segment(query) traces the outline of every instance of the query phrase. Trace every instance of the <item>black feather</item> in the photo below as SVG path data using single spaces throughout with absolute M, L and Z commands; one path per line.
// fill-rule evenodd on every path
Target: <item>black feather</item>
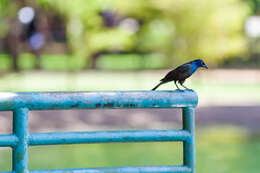
M 167 83 L 173 81 L 174 81 L 176 86 L 178 87 L 176 83 L 177 82 L 179 82 L 184 88 L 189 89 L 183 85 L 184 81 L 188 78 L 200 67 L 208 68 L 204 62 L 203 61 L 203 60 L 198 59 L 184 64 L 167 73 L 165 77 L 159 81 L 162 81 L 151 90 L 156 90 L 159 86 L 165 83 Z

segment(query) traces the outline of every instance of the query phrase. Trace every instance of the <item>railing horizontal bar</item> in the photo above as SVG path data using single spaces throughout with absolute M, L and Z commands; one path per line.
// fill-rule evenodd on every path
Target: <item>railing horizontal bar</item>
M 190 90 L 180 91 L 174 90 L 176 91 L 117 91 L 83 92 L 37 92 L 15 93 L 4 92 L 0 93 L 0 110 L 12 110 L 23 107 L 26 107 L 31 110 L 44 110 L 67 109 L 85 109 L 116 108 L 176 108 L 192 106 L 192 107 L 196 106 L 198 102 L 198 98 L 195 92 Z
M 29 145 L 42 145 L 65 144 L 71 144 L 92 143 L 100 143 L 123 142 L 150 142 L 155 141 L 153 142 L 164 141 L 182 141 L 188 140 L 192 137 L 189 132 L 184 130 L 138 130 L 134 131 L 107 131 L 85 132 L 67 132 L 45 133 L 41 133 L 31 134 L 29 137 Z
M 95 168 L 91 168 L 73 169 L 69 169 L 51 170 L 33 170 L 28 172 L 31 173 L 74 173 L 117 173 L 141 173 L 139 172 L 146 173 L 152 173 L 150 172 L 159 173 L 167 173 L 171 172 L 178 173 L 190 173 L 191 171 L 191 169 L 185 166 L 148 166 L 146 167 L 113 167 Z
M 18 141 L 18 138 L 13 134 L 8 134 L 4 135 L 0 135 L 0 147 L 12 147 L 16 145 Z

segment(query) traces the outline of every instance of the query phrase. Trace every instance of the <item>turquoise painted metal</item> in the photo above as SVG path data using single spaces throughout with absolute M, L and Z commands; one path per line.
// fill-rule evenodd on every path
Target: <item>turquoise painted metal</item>
M 20 93 L 10 93 L 6 92 L 0 93 L 0 111 L 13 111 L 13 134 L 0 134 L 0 147 L 10 147 L 13 149 L 12 158 L 12 169 L 9 173 L 97 173 L 110 172 L 108 173 L 135 172 L 156 172 L 195 173 L 195 115 L 194 110 L 198 102 L 197 94 L 191 90 L 179 91 L 115 91 L 93 92 L 42 92 Z M 44 170 L 28 170 L 28 150 L 29 146 L 42 145 L 67 144 L 96 143 L 131 142 L 163 142 L 166 141 L 183 141 L 183 165 L 161 166 L 131 167 L 112 167 L 96 168 L 74 169 Z M 30 134 L 28 131 L 28 112 L 31 110 L 48 110 L 71 109 L 114 109 L 117 108 L 127 109 L 146 108 L 181 108 L 183 111 L 182 115 L 183 123 L 183 128 L 178 130 L 143 130 L 121 131 L 107 131 L 85 132 L 64 132 L 42 133 L 34 133 Z

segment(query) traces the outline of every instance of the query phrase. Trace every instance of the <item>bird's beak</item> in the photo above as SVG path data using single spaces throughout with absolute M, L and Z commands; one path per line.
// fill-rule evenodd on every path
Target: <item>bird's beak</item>
M 208 69 L 208 66 L 206 64 L 202 66 L 205 68 Z

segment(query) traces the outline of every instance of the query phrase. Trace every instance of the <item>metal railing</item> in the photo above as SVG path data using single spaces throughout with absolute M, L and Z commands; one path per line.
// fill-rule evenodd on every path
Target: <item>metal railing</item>
M 192 91 L 108 91 L 104 92 L 54 92 L 10 93 L 0 93 L 0 111 L 13 111 L 13 134 L 0 134 L 0 147 L 12 147 L 12 171 L 7 173 L 65 173 L 106 172 L 166 172 L 176 172 L 180 173 L 185 172 L 195 173 L 195 119 L 194 108 L 196 107 L 198 100 L 197 94 Z M 127 142 L 152 142 L 154 141 L 158 142 L 171 141 L 183 141 L 183 165 L 159 166 L 129 167 L 112 167 L 71 169 L 47 170 L 28 170 L 28 146 L 62 144 L 100 143 Z M 182 114 L 183 128 L 178 130 L 143 130 L 121 131 L 107 131 L 85 132 L 64 132 L 42 133 L 28 133 L 28 112 L 32 110 L 50 110 L 73 109 L 105 109 L 109 109 L 120 108 L 124 109 L 145 108 L 182 108 L 183 112 Z

